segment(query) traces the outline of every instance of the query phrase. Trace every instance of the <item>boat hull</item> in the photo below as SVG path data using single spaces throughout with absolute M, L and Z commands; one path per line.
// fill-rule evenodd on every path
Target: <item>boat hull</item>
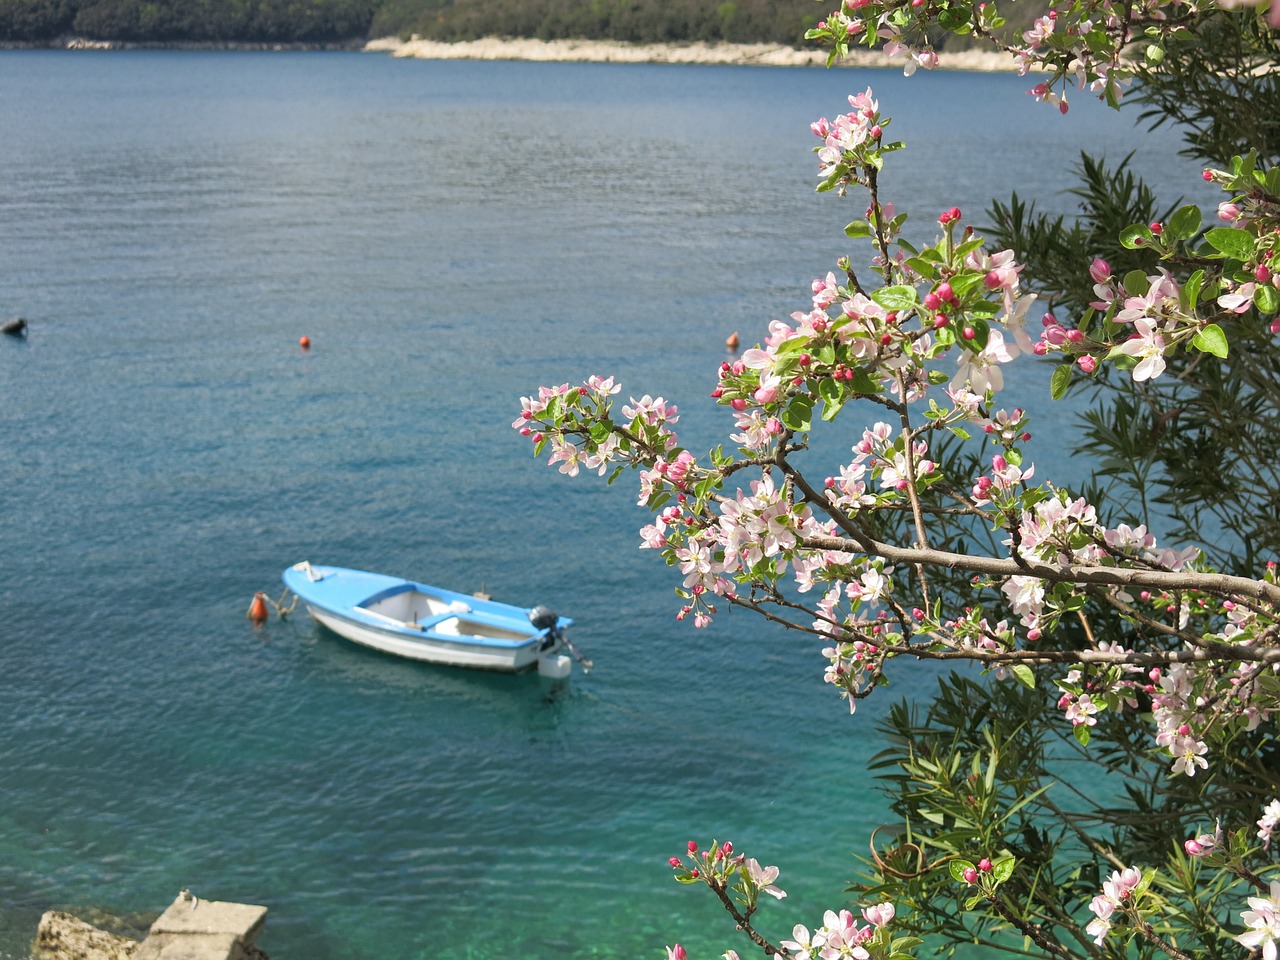
M 414 660 L 458 667 L 516 673 L 534 668 L 542 658 L 558 655 L 564 648 L 563 632 L 573 621 L 556 617 L 554 626 L 534 626 L 528 610 L 407 580 L 343 568 L 315 566 L 303 563 L 284 571 L 284 583 L 299 596 L 315 621 L 348 640 L 385 653 Z

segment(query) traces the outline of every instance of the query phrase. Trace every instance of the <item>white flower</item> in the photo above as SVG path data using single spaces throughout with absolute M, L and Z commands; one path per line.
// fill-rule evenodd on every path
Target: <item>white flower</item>
M 1250 910 L 1241 912 L 1241 919 L 1249 930 L 1234 939 L 1249 950 L 1261 946 L 1263 960 L 1277 960 L 1277 942 L 1280 938 L 1280 881 L 1270 882 L 1269 897 L 1249 897 L 1248 902 Z

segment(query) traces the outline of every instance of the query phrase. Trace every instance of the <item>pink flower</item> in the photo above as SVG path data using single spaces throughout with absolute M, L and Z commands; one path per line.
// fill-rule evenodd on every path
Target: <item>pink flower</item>
M 1264 842 L 1264 848 L 1269 848 L 1273 832 L 1280 823 L 1280 799 L 1274 799 L 1263 809 L 1263 817 L 1256 823 L 1259 828 L 1258 837 Z
M 666 950 L 667 955 L 666 960 L 686 960 L 687 954 L 685 950 L 681 944 L 677 943 L 672 947 L 667 947 Z
M 864 908 L 861 912 L 867 921 L 877 927 L 887 926 L 893 919 L 896 911 L 894 906 L 890 901 Z

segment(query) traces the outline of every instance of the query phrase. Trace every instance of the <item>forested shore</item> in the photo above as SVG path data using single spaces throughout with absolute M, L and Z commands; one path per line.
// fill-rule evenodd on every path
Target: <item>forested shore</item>
M 289 44 L 357 46 L 370 39 L 390 37 L 454 43 L 497 37 L 552 41 L 601 41 L 634 44 L 768 44 L 796 48 L 805 46 L 804 35 L 827 9 L 813 0 L 481 0 L 0 0 L 0 44 L 67 46 L 73 37 L 94 44 Z

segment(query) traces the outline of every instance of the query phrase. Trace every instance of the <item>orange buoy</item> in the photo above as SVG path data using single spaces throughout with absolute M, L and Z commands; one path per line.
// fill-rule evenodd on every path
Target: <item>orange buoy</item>
M 728 350 L 736 350 L 739 345 L 739 335 L 737 331 L 735 331 L 726 339 L 725 343 Z
M 266 602 L 266 595 L 261 592 L 256 592 L 247 612 L 247 617 L 254 622 L 260 624 L 266 621 L 268 617 L 268 610 Z
M 311 345 L 310 337 L 303 335 L 299 341 L 299 345 L 304 351 L 309 349 Z

